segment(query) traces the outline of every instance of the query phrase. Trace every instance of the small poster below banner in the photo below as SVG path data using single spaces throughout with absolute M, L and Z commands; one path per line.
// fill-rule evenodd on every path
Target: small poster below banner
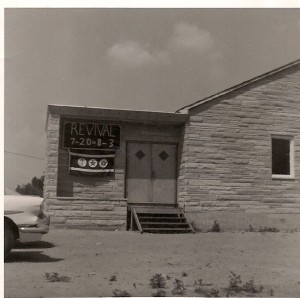
M 101 175 L 104 173 L 108 174 L 109 173 L 114 173 L 114 162 L 115 154 L 92 154 L 78 153 L 69 151 L 70 163 L 70 174 L 94 175 Z

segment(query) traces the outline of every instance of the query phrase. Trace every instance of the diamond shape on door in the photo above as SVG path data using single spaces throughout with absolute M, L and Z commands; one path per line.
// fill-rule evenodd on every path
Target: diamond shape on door
M 140 151 L 136 152 L 135 156 L 140 160 L 145 156 L 144 152 L 142 150 L 138 150 Z
M 159 155 L 160 158 L 164 161 L 170 156 L 164 151 L 162 151 Z

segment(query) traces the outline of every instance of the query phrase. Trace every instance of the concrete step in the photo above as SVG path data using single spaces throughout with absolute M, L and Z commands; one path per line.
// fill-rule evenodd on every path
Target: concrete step
M 195 231 L 186 218 L 182 209 L 174 207 L 161 207 L 161 206 L 133 207 L 132 205 L 131 210 L 132 214 L 132 218 L 131 222 L 135 221 L 136 226 L 141 233 L 145 232 L 152 233 L 191 233 Z

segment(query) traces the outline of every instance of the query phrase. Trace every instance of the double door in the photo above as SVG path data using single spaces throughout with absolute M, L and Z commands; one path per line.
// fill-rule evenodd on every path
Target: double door
M 131 142 L 127 144 L 127 164 L 126 187 L 126 191 L 129 204 L 138 203 L 173 204 L 176 204 L 176 189 L 177 185 L 176 180 L 177 148 L 176 144 L 141 143 L 135 143 Z

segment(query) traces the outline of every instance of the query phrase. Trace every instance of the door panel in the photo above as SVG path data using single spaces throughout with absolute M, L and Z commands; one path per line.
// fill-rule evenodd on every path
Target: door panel
M 152 172 L 153 198 L 153 202 L 157 203 L 172 204 L 176 204 L 176 164 L 177 160 L 176 153 L 176 145 L 164 144 L 153 144 L 152 149 Z
M 128 143 L 127 152 L 128 156 L 127 165 L 128 168 L 127 173 L 127 189 L 128 203 L 147 203 L 152 201 L 152 193 L 151 170 L 151 144 L 139 143 Z
M 176 202 L 176 189 L 177 185 L 176 176 L 177 152 L 177 146 L 174 144 L 163 144 L 141 143 L 127 143 L 127 174 L 126 187 L 128 203 L 138 203 L 175 204 Z

